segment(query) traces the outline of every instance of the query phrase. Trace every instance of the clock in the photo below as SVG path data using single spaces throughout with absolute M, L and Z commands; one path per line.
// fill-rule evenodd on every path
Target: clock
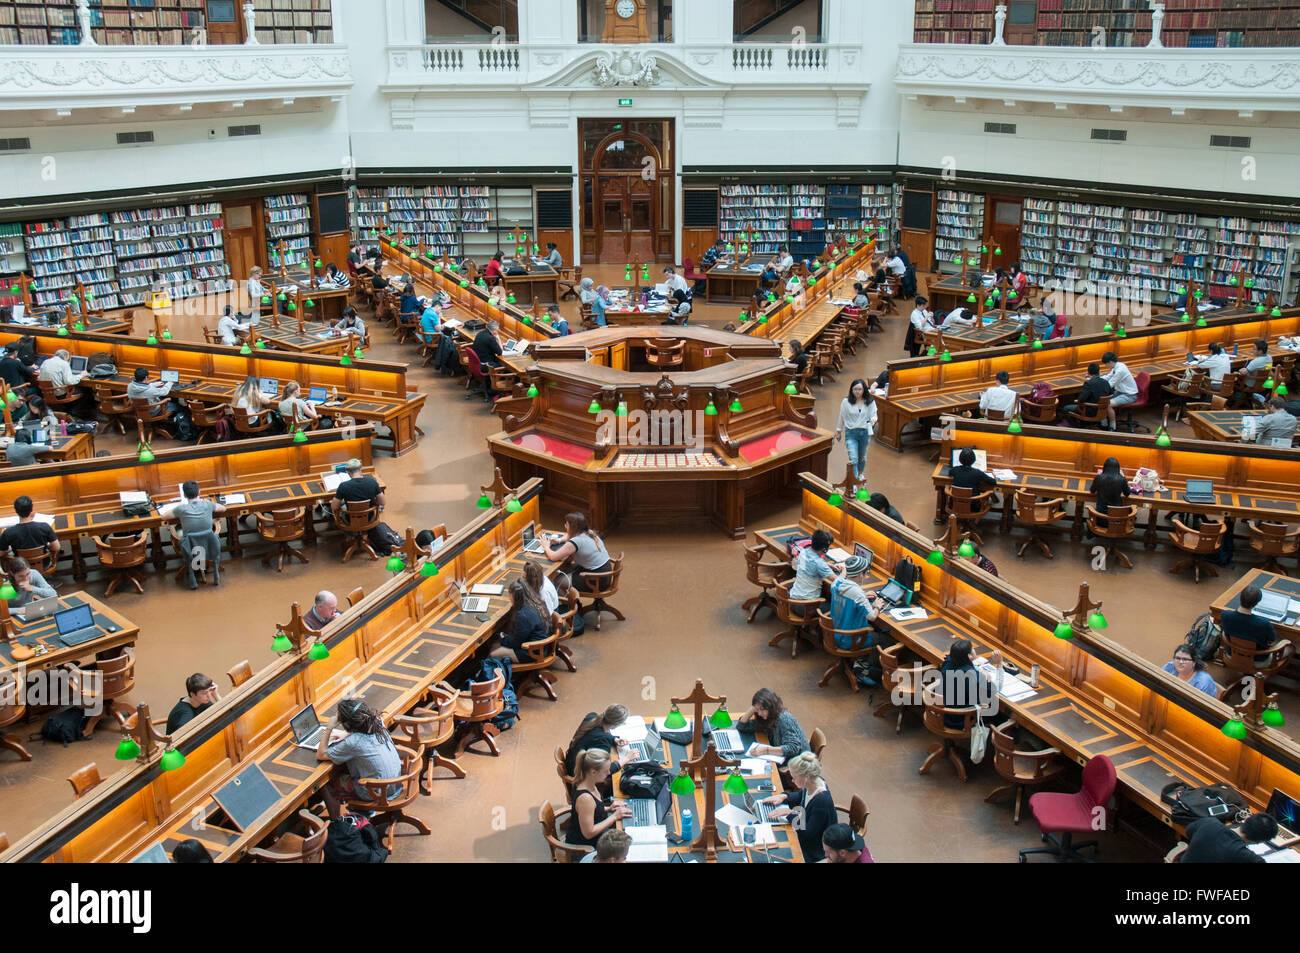
M 602 42 L 609 43 L 650 43 L 645 0 L 605 0 L 605 24 Z

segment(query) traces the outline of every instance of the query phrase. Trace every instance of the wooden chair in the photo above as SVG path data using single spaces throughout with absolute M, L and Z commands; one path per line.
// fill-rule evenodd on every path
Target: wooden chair
M 1167 534 L 1173 546 L 1187 555 L 1184 559 L 1179 560 L 1170 570 L 1170 574 L 1175 574 L 1188 567 L 1192 569 L 1195 582 L 1199 583 L 1202 571 L 1213 577 L 1218 577 L 1218 570 L 1204 561 L 1207 557 L 1218 552 L 1222 540 L 1227 530 L 1227 523 L 1221 522 L 1203 521 L 1199 529 L 1190 529 L 1177 518 L 1171 520 L 1174 529 Z
M 1222 398 L 1226 404 L 1230 401 L 1235 392 L 1238 375 L 1232 372 L 1224 374 L 1219 382 L 1210 382 L 1205 392 L 1206 396 L 1216 396 Z
M 147 560 L 148 530 L 133 535 L 104 537 L 96 536 L 94 540 L 100 565 L 112 575 L 104 596 L 111 596 L 123 581 L 129 582 L 139 594 L 144 592 L 140 570 Z
M 441 683 L 431 691 L 431 706 L 421 706 L 395 718 L 393 736 L 395 743 L 409 747 L 420 754 L 423 766 L 421 793 L 431 794 L 434 769 L 444 766 L 459 779 L 466 778 L 466 772 L 457 762 L 438 753 L 437 748 L 451 741 L 455 734 L 455 712 L 460 693 L 445 683 Z
M 323 852 L 328 833 L 328 821 L 304 809 L 297 813 L 306 826 L 306 835 L 287 831 L 276 838 L 267 848 L 257 847 L 248 850 L 248 857 L 257 862 L 272 863 L 319 863 L 323 861 Z
M 950 486 L 943 487 L 947 512 L 957 518 L 960 531 L 968 534 L 976 545 L 983 546 L 983 540 L 976 531 L 976 527 L 981 519 L 991 511 L 993 498 L 995 494 L 995 490 L 986 490 L 976 494 L 969 488 Z
M 273 558 L 277 560 L 277 572 L 282 572 L 286 558 L 298 560 L 304 564 L 308 564 L 309 560 L 303 553 L 292 548 L 290 543 L 305 538 L 307 508 L 299 507 L 291 509 L 279 509 L 255 514 L 257 531 L 260 538 L 273 546 L 261 559 L 264 566 L 268 566 Z
M 789 628 L 775 636 L 767 643 L 771 647 L 778 647 L 787 638 L 791 640 L 791 658 L 797 657 L 800 639 L 815 645 L 820 639 L 817 613 L 824 601 L 820 598 L 808 600 L 798 600 L 790 598 L 790 590 L 795 580 L 791 579 L 777 583 L 775 587 L 776 599 L 776 614 L 779 620 L 786 624 Z
M 66 408 L 78 403 L 84 397 L 84 390 L 79 385 L 65 388 L 58 388 L 50 381 L 38 379 L 36 383 L 47 407 L 52 411 Z M 62 396 L 57 392 L 61 389 L 65 392 Z
M 665 341 L 646 339 L 646 360 L 651 368 L 662 371 L 683 368 L 685 361 L 685 340 L 679 340 Z
M 1300 526 L 1292 528 L 1283 524 L 1257 520 L 1248 522 L 1251 549 L 1265 558 L 1260 568 L 1283 575 L 1289 575 L 1288 571 L 1279 564 L 1278 559 L 1282 557 L 1297 557 L 1300 553 Z
M 1278 639 L 1267 647 L 1262 648 L 1252 641 L 1232 638 L 1221 632 L 1215 660 L 1229 670 L 1243 676 L 1259 676 L 1266 687 L 1268 681 L 1284 668 L 1295 654 L 1295 645 L 1288 639 Z
M 24 559 L 30 567 L 38 572 L 48 581 L 56 569 L 57 555 L 42 546 L 29 549 L 14 549 L 14 556 Z
M 87 722 L 83 730 L 83 737 L 90 738 L 98 724 L 105 717 L 114 718 L 116 713 L 121 712 L 123 716 L 134 716 L 134 711 L 117 705 L 117 700 L 129 694 L 135 687 L 134 677 L 135 659 L 134 649 L 130 646 L 122 646 L 117 656 L 97 659 L 87 668 L 81 668 L 75 663 L 64 663 L 71 682 L 79 696 L 89 704 L 96 699 L 100 701 L 98 713 L 87 716 Z
M 834 806 L 837 813 L 845 815 L 844 821 L 857 835 L 865 837 L 870 812 L 867 803 L 859 794 L 852 794 L 848 808 L 838 805 Z
M 518 375 L 506 367 L 488 366 L 488 382 L 491 392 L 509 395 L 513 393 L 519 382 Z
M 776 603 L 770 592 L 780 581 L 790 578 L 794 573 L 788 562 L 764 562 L 763 557 L 767 551 L 766 544 L 760 543 L 752 547 L 745 547 L 746 570 L 748 582 L 761 590 L 759 594 L 742 603 L 742 610 L 748 610 L 748 622 L 752 624 L 758 612 L 765 606 L 771 607 L 775 612 Z
M 1137 507 L 1133 505 L 1119 507 L 1109 506 L 1104 515 L 1091 504 L 1085 504 L 1086 521 L 1089 529 L 1096 537 L 1107 541 L 1103 544 L 1108 561 L 1114 558 L 1125 568 L 1132 569 L 1132 563 L 1125 553 L 1118 548 L 1118 541 L 1132 536 L 1135 530 Z
M 259 436 L 269 431 L 273 425 L 273 421 L 270 411 L 266 409 L 256 412 L 257 419 L 255 423 L 250 420 L 249 412 L 245 408 L 232 407 L 233 425 L 236 433 L 251 437 Z
M 499 671 L 495 677 L 485 682 L 472 682 L 468 696 L 462 692 L 456 700 L 454 716 L 458 738 L 455 750 L 456 758 L 465 753 L 475 741 L 482 740 L 487 746 L 492 756 L 500 756 L 494 738 L 500 732 L 490 721 L 502 711 L 505 682 L 504 671 Z
M 374 501 L 353 500 L 344 502 L 343 506 L 334 516 L 335 526 L 349 538 L 342 562 L 347 563 L 359 549 L 363 549 L 369 556 L 371 560 L 377 560 L 378 556 L 368 539 L 368 532 L 379 524 L 379 507 Z
M 230 404 L 224 403 L 213 405 L 206 404 L 200 400 L 187 400 L 186 405 L 189 411 L 193 424 L 200 432 L 195 445 L 200 445 L 208 441 L 216 442 L 217 438 L 216 428 L 231 412 Z
M 1209 395 L 1209 400 L 1205 401 L 1193 402 L 1187 403 L 1184 407 L 1185 411 L 1212 410 L 1220 410 L 1225 408 L 1227 404 L 1227 400 L 1218 394 Z
M 970 735 L 979 714 L 979 707 L 948 707 L 944 705 L 941 694 L 928 688 L 922 692 L 924 726 L 940 740 L 928 749 L 928 756 L 919 770 L 918 774 L 927 774 L 936 762 L 945 756 L 952 762 L 961 781 L 968 781 L 965 760 L 959 752 L 958 744 L 962 743 L 969 750 Z M 944 716 L 959 717 L 963 723 L 958 727 L 947 727 Z
M 1107 420 L 1112 397 L 1108 395 L 1100 398 L 1096 404 L 1078 404 L 1075 410 L 1068 412 L 1068 416 L 1079 425 L 1084 427 L 1098 425 L 1103 421 Z
M 355 587 L 346 597 L 349 607 L 353 607 L 363 599 L 365 598 L 366 593 L 364 587 Z
M 1036 545 L 1046 558 L 1051 559 L 1055 556 L 1042 535 L 1046 528 L 1062 519 L 1066 516 L 1062 497 L 1045 501 L 1039 500 L 1033 492 L 1025 490 L 1017 490 L 1015 494 L 1015 513 L 1017 522 L 1029 528 L 1031 536 L 1018 547 L 1017 556 L 1023 559 L 1026 549 L 1031 545 Z
M 818 684 L 824 688 L 837 671 L 843 674 L 853 692 L 857 694 L 860 690 L 853 668 L 854 661 L 877 652 L 877 647 L 871 644 L 874 640 L 875 631 L 871 624 L 863 628 L 848 630 L 840 630 L 836 629 L 830 616 L 823 610 L 819 610 L 817 616 L 821 632 L 822 647 L 834 660 L 826 670 Z M 842 649 L 836 642 L 837 636 L 848 638 L 850 644 Z
M 1208 372 L 1203 368 L 1193 368 L 1189 376 L 1176 378 L 1163 385 L 1163 391 L 1168 401 L 1175 408 L 1174 421 L 1180 420 L 1186 403 L 1200 399 L 1209 393 Z
M 105 381 L 91 381 L 90 384 L 99 413 L 106 418 L 100 426 L 99 433 L 105 433 L 115 426 L 122 435 L 126 434 L 125 418 L 132 417 L 134 413 L 131 399 L 122 394 L 115 393 Z
M 594 623 L 597 632 L 601 629 L 601 613 L 608 612 L 620 621 L 626 621 L 626 617 L 616 608 L 606 603 L 609 597 L 617 594 L 625 554 L 621 552 L 617 555 L 610 555 L 610 569 L 604 572 L 582 572 L 581 579 L 586 588 L 582 594 L 594 600 L 579 610 L 585 614 L 592 611 L 596 613 Z
M 557 774 L 564 787 L 567 802 L 572 804 L 573 796 L 573 789 L 574 777 L 568 774 L 566 770 L 566 753 L 564 747 L 557 745 L 554 751 L 554 756 L 556 763 Z
M 579 298 L 579 290 L 582 278 L 582 268 L 578 266 L 561 268 L 558 285 L 561 290 L 559 300 L 563 301 L 571 297 Z
M 0 669 L 0 749 L 11 751 L 17 754 L 22 761 L 32 761 L 32 754 L 22 745 L 19 736 L 9 733 L 3 733 L 2 729 L 24 720 L 27 713 L 25 695 L 19 691 L 15 673 L 8 669 Z
M 228 677 L 231 682 L 232 688 L 236 688 L 251 679 L 253 673 L 251 667 L 250 663 L 247 659 L 241 661 L 228 670 Z
M 872 713 L 877 717 L 885 717 L 896 713 L 896 734 L 900 733 L 905 713 L 917 710 L 924 677 L 927 672 L 936 669 L 935 665 L 926 662 L 900 642 L 880 649 L 878 657 L 882 668 L 882 686 L 886 694 L 885 699 Z M 894 704 L 896 699 L 902 704 Z
M 169 439 L 176 439 L 168 407 L 168 398 L 163 398 L 153 401 L 143 398 L 131 399 L 133 413 L 138 424 L 142 425 L 146 443 L 152 441 L 155 432 L 161 433 Z
M 827 745 L 827 740 L 824 731 L 819 727 L 815 727 L 809 736 L 808 740 L 811 753 L 820 760 L 822 760 L 824 751 Z
M 557 813 L 549 800 L 543 801 L 539 809 L 539 823 L 553 863 L 559 862 L 566 863 L 579 861 L 583 855 L 595 849 L 587 845 L 572 845 L 565 842 L 558 834 L 560 819 L 572 814 L 572 808 L 565 808 Z
M 1059 398 L 1054 396 L 1041 401 L 1034 401 L 1024 397 L 1019 398 L 1019 411 L 1023 422 L 1042 425 L 1054 425 L 1059 417 Z
M 215 330 L 210 329 L 204 323 L 201 327 L 205 344 L 222 345 L 222 340 L 220 333 Z
M 512 669 L 513 675 L 524 675 L 516 683 L 516 690 L 518 697 L 522 698 L 532 686 L 539 686 L 551 701 L 556 701 L 558 697 L 554 687 L 555 678 L 549 670 L 557 660 L 556 648 L 562 629 L 553 622 L 550 632 L 545 638 L 524 643 L 520 646 L 529 655 L 530 660 L 526 662 L 515 659 Z
M 401 775 L 394 778 L 382 779 L 364 778 L 356 781 L 356 787 L 370 794 L 369 799 L 351 796 L 344 798 L 344 803 L 350 808 L 365 812 L 370 812 L 372 821 L 377 824 L 387 822 L 383 841 L 391 853 L 396 828 L 401 822 L 410 825 L 421 835 L 428 836 L 432 831 L 422 820 L 405 812 L 406 808 L 420 796 L 419 780 L 422 766 L 420 756 L 413 750 L 404 746 L 396 745 L 401 761 Z M 389 785 L 400 784 L 402 789 L 390 797 L 387 792 Z
M 990 735 L 994 756 L 994 768 L 1005 783 L 986 795 L 985 802 L 990 803 L 1006 794 L 1014 794 L 1013 823 L 1019 824 L 1024 789 L 1040 787 L 1056 779 L 1066 771 L 1069 763 L 1056 748 L 1052 747 L 1031 751 L 1017 750 L 1017 741 L 1015 735 L 1016 723 L 1010 719 L 992 728 Z
M 572 639 L 574 634 L 574 622 L 579 610 L 578 592 L 571 587 L 562 598 L 560 607 L 565 610 L 552 613 L 552 624 L 560 626 L 560 634 L 556 647 L 556 658 L 572 673 L 577 671 L 571 648 L 565 643 Z
M 201 559 L 198 567 L 191 570 L 192 553 L 199 550 L 186 551 L 182 542 L 184 537 L 179 525 L 173 524 L 167 524 L 163 530 L 169 540 L 173 553 L 177 557 L 179 565 L 174 577 L 178 583 L 185 581 L 192 571 L 196 578 L 196 582 L 207 583 L 206 574 L 207 562 Z M 214 584 L 217 577 L 214 572 Z
M 96 786 L 101 783 L 103 779 L 98 771 L 96 763 L 92 762 L 74 771 L 67 779 L 74 792 L 74 796 L 77 800 L 82 797 Z
M 824 378 L 829 378 L 831 382 L 835 381 L 834 371 L 835 367 L 835 355 L 833 351 L 828 345 L 820 342 L 809 350 L 812 373 L 820 386 L 824 382 Z

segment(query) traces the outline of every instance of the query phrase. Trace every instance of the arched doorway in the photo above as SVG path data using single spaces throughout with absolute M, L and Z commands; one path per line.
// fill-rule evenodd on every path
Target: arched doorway
M 647 261 L 673 261 L 674 181 L 670 121 L 640 121 L 625 123 L 613 121 L 582 120 L 580 131 L 583 155 L 582 190 L 583 215 L 582 262 L 624 263 L 636 259 Z

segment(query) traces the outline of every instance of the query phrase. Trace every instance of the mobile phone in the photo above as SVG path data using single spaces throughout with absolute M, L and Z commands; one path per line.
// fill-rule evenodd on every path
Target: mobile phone
M 1231 807 L 1226 804 L 1221 804 L 1219 805 L 1213 805 L 1208 808 L 1208 814 L 1212 817 L 1217 817 L 1229 813 Z

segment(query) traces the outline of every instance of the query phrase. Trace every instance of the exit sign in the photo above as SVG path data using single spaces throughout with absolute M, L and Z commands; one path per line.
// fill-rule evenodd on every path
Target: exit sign
M 622 98 L 618 100 L 618 105 L 621 107 L 631 107 L 633 104 L 633 100 L 630 98 Z

